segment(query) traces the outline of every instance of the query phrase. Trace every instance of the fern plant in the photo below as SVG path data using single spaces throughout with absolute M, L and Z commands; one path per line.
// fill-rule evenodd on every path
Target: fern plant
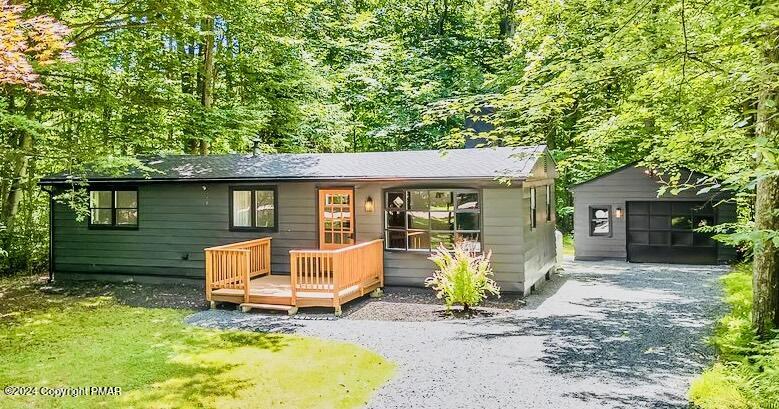
M 470 311 L 471 307 L 479 305 L 490 293 L 499 297 L 500 289 L 492 278 L 493 274 L 490 262 L 491 253 L 484 255 L 471 252 L 467 249 L 467 243 L 457 242 L 452 252 L 442 245 L 437 248 L 429 259 L 434 262 L 438 269 L 425 281 L 425 285 L 435 290 L 437 299 L 443 299 L 448 311 L 454 305 L 461 305 L 464 311 Z

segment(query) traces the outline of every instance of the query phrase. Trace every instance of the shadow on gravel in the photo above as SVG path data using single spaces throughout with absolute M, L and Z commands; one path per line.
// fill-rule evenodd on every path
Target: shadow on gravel
M 637 407 L 659 409 L 677 409 L 688 408 L 687 404 L 680 402 L 679 397 L 667 393 L 661 394 L 654 399 L 643 396 L 631 394 L 596 393 L 586 392 L 565 393 L 563 396 L 574 398 L 588 403 L 592 402 L 613 408 L 635 408 Z
M 666 378 L 693 375 L 712 359 L 713 352 L 701 342 L 710 330 L 711 320 L 722 307 L 711 292 L 720 292 L 715 279 L 726 269 L 717 267 L 649 265 L 636 266 L 623 263 L 597 263 L 598 271 L 587 271 L 587 264 L 572 267 L 542 291 L 528 298 L 528 309 L 512 315 L 491 320 L 497 326 L 486 329 L 479 328 L 477 323 L 463 322 L 462 339 L 489 339 L 526 336 L 543 337 L 543 355 L 538 358 L 552 373 L 567 377 L 584 378 L 598 377 L 605 382 L 627 385 L 642 384 L 656 384 Z M 648 397 L 603 395 L 589 391 L 570 395 L 585 401 L 623 402 L 628 407 L 678 407 L 683 397 L 665 394 Z M 547 298 L 562 291 L 563 301 L 555 300 L 553 305 L 544 306 Z

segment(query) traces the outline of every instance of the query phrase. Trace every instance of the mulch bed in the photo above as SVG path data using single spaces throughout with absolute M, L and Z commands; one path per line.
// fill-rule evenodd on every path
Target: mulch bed
M 356 301 L 345 306 L 343 318 L 357 320 L 408 321 L 431 321 L 487 317 L 505 314 L 522 307 L 525 303 L 521 296 L 517 294 L 510 294 L 504 295 L 500 298 L 493 297 L 488 299 L 480 306 L 466 313 L 458 307 L 453 307 L 452 311 L 446 311 L 441 300 L 437 299 L 432 290 L 426 288 L 404 287 L 385 287 L 384 296 L 376 299 L 368 298 Z
M 432 290 L 427 288 L 403 287 L 385 287 L 382 298 L 371 298 L 367 296 L 344 305 L 342 319 L 361 320 L 406 321 L 413 322 L 476 318 L 502 315 L 523 307 L 525 303 L 519 294 L 504 294 L 500 298 L 492 297 L 488 299 L 480 306 L 466 313 L 456 306 L 452 311 L 446 311 L 442 301 L 436 298 Z M 209 305 L 205 298 L 203 289 L 196 286 L 181 284 L 154 285 L 131 282 L 114 283 L 89 281 L 66 281 L 49 283 L 31 278 L 24 283 L 36 288 L 42 295 L 49 294 L 80 297 L 111 296 L 124 305 L 155 308 L 179 308 L 201 310 L 208 309 Z M 300 310 L 294 319 L 334 319 L 333 310 L 329 308 L 306 308 Z M 219 309 L 234 309 L 235 305 L 222 303 Z

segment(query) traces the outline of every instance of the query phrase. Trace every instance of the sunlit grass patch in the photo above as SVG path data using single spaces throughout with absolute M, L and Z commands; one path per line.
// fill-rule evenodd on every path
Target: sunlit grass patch
M 108 297 L 81 298 L 52 295 L 46 296 L 30 291 L 30 298 L 59 300 L 55 302 L 20 303 L 21 314 L 0 321 L 0 384 L 42 387 L 118 386 L 122 388 L 121 396 L 44 397 L 40 396 L 0 396 L 0 408 L 82 408 L 105 407 L 158 408 L 198 407 L 249 408 L 291 407 L 342 408 L 357 407 L 367 401 L 372 393 L 391 376 L 394 366 L 377 354 L 354 345 L 298 336 L 203 329 L 184 325 L 181 319 L 191 312 L 183 310 L 130 307 L 118 304 Z M 8 278 L 0 281 L 0 293 L 8 293 Z M 4 314 L 8 314 L 14 309 L 5 303 Z

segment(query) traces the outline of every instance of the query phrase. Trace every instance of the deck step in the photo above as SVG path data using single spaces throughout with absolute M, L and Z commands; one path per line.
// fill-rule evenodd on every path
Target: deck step
M 238 306 L 242 312 L 248 312 L 252 309 L 272 310 L 279 311 L 286 311 L 289 315 L 295 315 L 298 309 L 296 306 L 286 305 L 269 304 L 253 303 L 243 303 Z

